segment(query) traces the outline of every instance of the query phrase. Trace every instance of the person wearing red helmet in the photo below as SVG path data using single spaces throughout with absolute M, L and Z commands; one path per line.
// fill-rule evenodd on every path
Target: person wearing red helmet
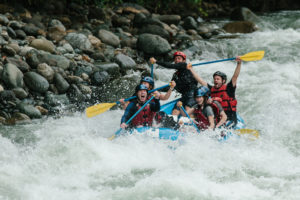
M 173 54 L 174 63 L 163 62 L 157 61 L 154 57 L 150 58 L 150 62 L 154 64 L 155 63 L 169 69 L 176 69 L 177 71 L 173 74 L 172 81 L 175 81 L 176 85 L 175 90 L 179 92 L 182 96 L 181 100 L 186 110 L 189 110 L 196 103 L 193 97 L 194 91 L 197 87 L 197 81 L 194 77 L 190 70 L 187 70 L 187 65 L 192 65 L 186 63 L 186 56 L 183 52 L 179 51 L 178 51 Z M 174 109 L 172 114 L 177 115 L 181 114 L 180 113 L 180 109 L 177 107 L 178 108 Z
M 205 86 L 209 88 L 211 92 L 211 97 L 214 98 L 212 99 L 217 98 L 221 100 L 221 104 L 227 116 L 229 121 L 233 121 L 234 125 L 237 123 L 237 115 L 236 111 L 237 101 L 235 97 L 235 93 L 238 76 L 239 76 L 241 68 L 241 60 L 239 56 L 236 57 L 237 65 L 231 80 L 226 84 L 227 78 L 226 74 L 222 72 L 218 71 L 213 74 L 214 85 L 210 85 L 205 81 L 193 70 L 192 66 L 187 66 L 187 69 L 190 70 L 193 75 L 198 82 L 203 86 Z
M 133 128 L 145 126 L 152 126 L 153 120 L 156 114 L 160 109 L 160 105 L 159 98 L 160 94 L 159 93 L 155 93 L 155 97 L 153 102 L 152 100 L 140 113 L 135 116 L 131 122 L 127 126 L 126 121 L 128 121 L 147 101 L 149 96 L 148 91 L 148 87 L 142 84 L 141 84 L 136 87 L 135 92 L 136 97 L 137 95 L 137 99 L 135 99 L 131 102 L 130 102 L 125 111 L 123 117 L 122 115 L 121 123 L 120 127 L 124 129 L 128 127 Z

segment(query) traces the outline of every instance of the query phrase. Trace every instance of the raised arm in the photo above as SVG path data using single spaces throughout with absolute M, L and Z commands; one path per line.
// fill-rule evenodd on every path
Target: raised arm
M 155 58 L 151 57 L 150 59 L 150 63 L 152 64 L 156 64 L 155 63 L 166 68 L 179 70 L 184 69 L 186 69 L 187 63 L 183 62 L 178 63 L 174 64 L 167 62 L 161 62 L 156 60 Z
M 168 91 L 166 92 L 168 93 L 162 94 L 160 96 L 160 100 L 168 100 L 171 94 L 173 89 L 174 89 L 176 85 L 175 81 L 171 81 L 171 84 Z
M 237 80 L 240 73 L 242 60 L 241 60 L 239 56 L 236 57 L 237 65 L 232 78 L 232 83 L 235 88 L 236 86 Z
M 190 62 L 187 66 L 187 69 L 190 70 L 196 80 L 203 86 L 209 87 L 208 86 L 207 82 L 202 79 L 194 70 L 192 67 L 192 65 Z

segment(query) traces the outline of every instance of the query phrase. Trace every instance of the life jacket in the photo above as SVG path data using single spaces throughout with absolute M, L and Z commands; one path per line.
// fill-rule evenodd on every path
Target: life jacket
M 194 111 L 194 115 L 196 120 L 198 123 L 198 128 L 203 130 L 204 129 L 208 129 L 209 125 L 209 121 L 207 117 L 203 114 L 202 109 L 201 110 L 200 106 L 197 106 Z M 221 115 L 220 117 L 220 112 L 218 106 L 213 102 L 213 103 L 204 105 L 204 108 L 208 106 L 211 106 L 213 110 L 214 114 L 214 116 L 215 124 L 216 124 L 220 121 Z
M 236 112 L 237 100 L 234 98 L 229 96 L 227 92 L 227 84 L 224 84 L 219 88 L 218 89 L 214 87 L 211 88 L 211 96 L 212 98 L 217 97 L 219 97 L 223 100 L 220 102 L 225 112 L 226 111 L 232 111 Z
M 130 124 L 131 127 L 144 126 L 152 126 L 154 115 L 155 117 L 156 112 L 151 111 L 149 103 L 136 117 L 134 117 Z M 138 103 L 136 105 L 138 111 L 142 106 L 143 106 Z

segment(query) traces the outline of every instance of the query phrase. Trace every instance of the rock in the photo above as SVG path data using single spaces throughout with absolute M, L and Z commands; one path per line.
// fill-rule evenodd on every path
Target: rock
M 99 72 L 96 72 L 91 76 L 92 84 L 97 85 L 98 85 L 98 86 L 103 84 L 109 81 L 110 78 L 109 74 L 105 71 L 101 71 L 103 72 L 97 71 Z
M 20 29 L 15 31 L 16 35 L 16 37 L 23 40 L 26 39 L 26 35 L 27 36 L 25 32 L 22 30 Z
M 148 33 L 139 35 L 137 42 L 137 48 L 148 54 L 155 55 L 160 55 L 167 54 L 170 50 L 171 52 L 171 47 L 167 40 L 159 36 L 151 34 L 146 34 Z
M 44 39 L 35 39 L 30 43 L 30 47 L 31 46 L 39 50 L 43 50 L 51 53 L 55 52 L 55 48 L 54 44 L 50 41 L 43 38 Z
M 112 20 L 113 26 L 117 27 L 126 26 L 130 26 L 130 22 L 132 22 L 127 18 L 123 16 L 115 15 L 112 17 Z
M 187 16 L 184 20 L 183 26 L 186 30 L 191 29 L 197 29 L 197 23 L 195 19 L 193 17 L 189 16 L 188 18 Z
M 145 21 L 146 21 L 147 18 L 145 14 L 141 13 L 137 13 L 139 14 L 136 14 L 133 20 L 133 26 L 135 27 L 139 27 L 143 26 Z
M 8 18 L 4 15 L 0 14 L 0 23 L 1 25 L 5 25 L 6 26 L 9 22 Z
M 122 48 L 125 47 L 129 47 L 134 49 L 136 48 L 137 38 L 133 37 L 131 38 L 125 38 L 121 40 L 121 44 Z
M 45 102 L 51 106 L 55 106 L 68 105 L 70 103 L 68 97 L 67 98 L 66 94 L 56 95 L 48 92 L 47 94 L 46 92 Z
M 161 26 L 148 24 L 148 25 L 142 27 L 139 31 L 140 34 L 144 33 L 148 33 L 161 36 L 162 37 L 168 40 L 170 37 L 169 33 L 163 28 Z
M 12 56 L 12 57 L 16 54 L 15 50 L 11 47 L 7 45 L 5 45 L 2 49 L 2 51 L 8 55 L 8 56 Z
M 96 37 L 92 35 L 89 35 L 88 38 L 93 47 L 96 48 L 100 47 L 101 43 L 101 41 Z
M 7 32 L 10 37 L 15 39 L 17 36 L 17 35 L 13 29 L 9 27 L 7 27 Z
M 33 24 L 30 23 L 22 27 L 23 30 L 27 35 L 34 36 L 42 35 L 45 36 L 45 32 L 44 31 Z
M 70 88 L 68 92 L 70 100 L 71 101 L 77 103 L 77 104 L 83 101 L 85 101 L 86 98 L 85 95 L 83 95 L 79 88 L 74 84 L 71 84 Z
M 65 36 L 66 35 L 66 31 L 64 26 L 53 26 L 48 28 L 47 37 L 52 40 L 56 42 L 58 42 L 62 40 Z
M 0 83 L 0 92 L 4 91 L 4 89 L 2 85 Z
M 91 43 L 87 37 L 84 34 L 80 33 L 68 33 L 65 38 L 72 46 L 73 48 L 77 48 L 81 50 L 92 50 L 93 48 L 92 44 Z
M 101 63 L 94 63 L 95 67 L 101 72 L 102 71 L 106 71 L 112 78 L 116 78 L 120 77 L 121 73 L 120 75 L 120 68 L 118 64 L 116 63 L 103 63 L 99 62 Z
M 35 108 L 39 110 L 42 115 L 47 115 L 48 114 L 48 110 L 44 108 L 41 106 L 35 106 Z
M 161 15 L 157 17 L 159 18 L 158 19 L 163 22 L 167 24 L 172 25 L 170 24 L 178 25 L 181 19 L 181 16 L 179 15 Z
M 122 13 L 132 13 L 136 14 L 138 13 L 142 13 L 148 16 L 149 14 L 150 16 L 150 12 L 146 9 L 140 5 L 132 3 L 124 3 L 118 8 L 117 12 Z
M 8 63 L 4 66 L 2 74 L 2 79 L 6 84 L 8 87 L 13 88 L 19 87 L 23 87 L 24 84 L 23 79 L 23 74 L 14 64 Z
M 54 77 L 54 81 L 55 85 L 58 90 L 59 93 L 62 94 L 64 93 L 68 90 L 70 86 L 68 82 L 63 78 L 61 74 L 57 73 L 55 73 Z
M 41 118 L 42 116 L 40 111 L 32 105 L 24 103 L 21 103 L 17 105 L 17 106 L 20 111 L 20 112 L 25 114 L 31 118 Z
M 5 123 L 9 125 L 23 124 L 27 124 L 31 123 L 31 121 L 30 117 L 29 117 L 25 114 L 18 112 L 16 113 L 14 113 L 10 119 L 7 119 Z
M 4 124 L 6 120 L 5 118 L 0 116 L 0 124 Z
M 18 21 L 15 20 L 11 20 L 8 25 L 10 27 L 15 30 L 21 29 L 23 25 Z
M 63 56 L 50 54 L 50 53 L 34 50 L 30 50 L 30 51 L 26 53 L 26 60 L 31 66 L 35 68 L 41 63 L 46 63 L 51 66 L 56 66 L 65 70 L 69 68 L 70 62 L 68 59 Z
M 24 76 L 24 80 L 27 87 L 32 90 L 39 93 L 44 93 L 48 90 L 49 86 L 49 84 L 47 80 L 42 76 L 35 72 L 26 72 Z
M 239 7 L 235 9 L 234 9 L 231 14 L 230 18 L 233 20 L 244 21 L 249 21 L 255 23 L 257 23 L 261 21 L 262 20 L 249 9 L 245 7 Z
M 68 76 L 67 79 L 69 83 L 71 83 L 78 84 L 83 82 L 83 79 L 81 77 L 77 76 Z
M 0 93 L 0 101 L 15 101 L 16 99 L 16 97 L 13 91 L 9 90 L 5 90 L 1 92 Z
M 12 47 L 10 48 L 14 49 L 15 52 L 18 53 L 20 52 L 20 45 L 19 47 L 18 43 L 10 43 L 6 46 Z
M 48 82 L 52 82 L 54 75 L 54 71 L 50 66 L 45 63 L 40 63 L 42 64 L 39 64 L 37 68 L 37 72 L 44 77 L 45 77 Z
M 111 32 L 106 30 L 99 30 L 98 35 L 98 36 L 101 40 L 103 42 L 106 44 L 116 47 L 118 47 L 120 43 L 120 41 L 118 37 L 119 36 L 117 36 Z
M 121 53 L 120 53 L 116 55 L 115 60 L 118 65 L 123 69 L 125 70 L 130 69 L 134 69 L 136 66 L 136 64 L 134 60 L 128 56 Z
M 223 28 L 226 32 L 233 33 L 251 33 L 257 30 L 257 28 L 254 23 L 247 21 L 239 21 L 235 22 L 231 22 L 226 24 L 225 25 Z
M 83 94 L 91 94 L 92 92 L 91 88 L 88 86 L 81 84 L 78 85 L 78 86 L 80 90 Z
M 23 99 L 27 97 L 28 95 L 28 93 L 22 88 L 16 88 L 12 89 L 12 90 L 17 98 L 19 99 Z

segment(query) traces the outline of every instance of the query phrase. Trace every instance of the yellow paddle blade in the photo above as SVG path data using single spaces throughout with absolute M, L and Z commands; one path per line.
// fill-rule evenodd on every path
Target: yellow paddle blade
M 107 139 L 110 140 L 110 141 L 114 139 L 115 139 L 115 135 L 113 135 Z
M 255 61 L 260 60 L 264 57 L 264 53 L 266 52 L 262 51 L 254 51 L 256 52 L 251 52 L 244 55 L 240 57 L 242 59 L 240 60 L 247 61 Z
M 95 105 L 87 108 L 86 111 L 86 116 L 88 117 L 92 117 L 102 113 L 108 110 L 112 107 L 116 105 L 116 103 L 102 103 Z
M 259 132 L 258 130 L 250 129 L 239 129 L 234 131 L 236 132 L 235 133 L 238 135 L 248 135 L 250 139 L 258 139 L 259 137 Z

